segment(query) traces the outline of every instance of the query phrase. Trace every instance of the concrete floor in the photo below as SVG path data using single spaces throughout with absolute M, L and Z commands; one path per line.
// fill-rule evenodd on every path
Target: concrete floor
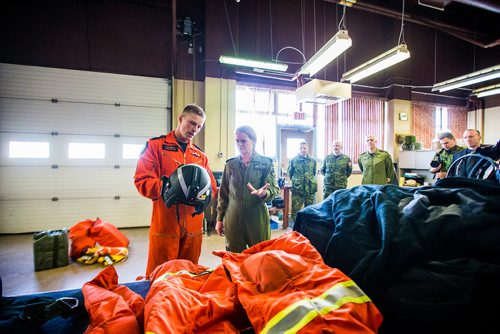
M 21 234 L 19 235 L 0 235 L 0 276 L 2 280 L 2 296 L 13 296 L 42 292 L 81 288 L 83 284 L 91 280 L 104 268 L 101 264 L 85 265 L 71 261 L 68 266 L 38 272 L 34 272 L 33 255 L 33 234 Z M 135 281 L 138 276 L 145 274 L 148 246 L 148 239 L 149 227 L 131 228 L 121 230 L 129 239 L 130 243 L 129 250 L 129 256 L 126 261 L 115 264 L 120 283 Z M 220 264 L 220 258 L 212 255 L 211 251 L 225 249 L 224 239 L 213 232 L 209 237 L 206 233 L 203 238 L 202 251 L 199 264 L 213 268 Z M 292 229 L 282 229 L 280 225 L 278 229 L 272 230 L 272 238 L 276 237 Z

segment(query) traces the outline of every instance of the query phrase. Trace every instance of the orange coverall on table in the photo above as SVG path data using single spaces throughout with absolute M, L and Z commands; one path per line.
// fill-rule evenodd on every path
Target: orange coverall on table
M 213 197 L 217 192 L 216 181 L 209 167 L 207 156 L 191 142 L 188 142 L 185 152 L 183 152 L 172 131 L 165 136 L 156 137 L 149 140 L 139 159 L 134 178 L 134 183 L 140 194 L 153 200 L 153 207 L 149 238 L 149 248 L 146 275 L 150 274 L 157 266 L 174 259 L 186 259 L 197 264 L 201 251 L 203 220 L 202 214 L 193 217 L 194 207 L 181 204 L 175 204 L 168 209 L 161 198 L 162 175 L 170 176 L 180 165 L 193 163 L 201 166 L 207 170 L 211 179 Z M 179 219 L 175 213 L 178 205 Z
M 319 254 L 305 237 L 297 232 L 290 232 L 278 238 L 262 242 L 246 250 L 240 254 L 223 251 L 216 251 L 212 253 L 222 257 L 223 265 L 229 273 L 232 281 L 238 286 L 238 298 L 246 312 L 255 332 L 263 334 L 270 333 L 360 333 L 368 334 L 377 333 L 383 319 L 381 314 L 366 294 L 347 276 L 339 270 L 326 265 Z
M 237 286 L 231 282 L 222 265 L 213 270 L 203 266 L 194 264 L 186 260 L 172 260 L 156 268 L 150 275 L 151 286 L 146 299 L 146 303 L 144 312 L 145 318 L 144 332 L 149 334 L 174 333 L 185 333 L 208 334 L 217 333 L 236 334 L 252 328 L 244 310 L 238 300 L 237 293 Z
M 296 232 L 289 232 L 275 239 L 259 243 L 239 254 L 226 251 L 214 251 L 213 253 L 222 257 L 222 264 L 212 271 L 205 267 L 193 264 L 185 260 L 170 261 L 156 268 L 150 275 L 151 287 L 146 298 L 145 311 L 145 332 L 153 334 L 168 333 L 239 333 L 252 328 L 255 333 L 290 333 L 305 334 L 310 333 L 369 334 L 377 333 L 382 321 L 382 316 L 370 299 L 353 281 L 339 270 L 327 266 L 317 251 L 305 237 Z
M 120 333 L 121 334 L 138 334 L 143 333 L 144 311 L 144 299 L 138 294 L 123 285 L 118 285 L 118 276 L 114 266 L 110 266 L 103 270 L 92 280 L 84 284 L 82 288 L 82 292 L 84 299 L 85 307 L 89 315 L 89 325 L 84 334 Z

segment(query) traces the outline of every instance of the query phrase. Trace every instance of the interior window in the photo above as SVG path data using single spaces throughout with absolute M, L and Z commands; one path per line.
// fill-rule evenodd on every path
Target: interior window
M 257 137 L 256 151 L 266 156 L 273 158 L 277 158 L 277 126 L 304 127 L 310 128 L 313 127 L 313 104 L 296 104 L 295 91 L 289 90 L 254 87 L 243 85 L 239 85 L 236 89 L 236 118 L 235 116 L 236 127 L 244 125 L 249 125 L 256 131 Z
M 48 142 L 29 142 L 13 141 L 9 141 L 9 158 L 49 158 L 50 154 L 50 147 Z
M 436 107 L 435 120 L 436 127 L 435 128 L 436 136 L 437 138 L 437 134 L 443 132 L 450 131 L 448 127 L 448 111 L 446 107 Z

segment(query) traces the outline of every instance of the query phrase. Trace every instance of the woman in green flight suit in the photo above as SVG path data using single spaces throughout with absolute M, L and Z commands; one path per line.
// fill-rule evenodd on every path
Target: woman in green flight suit
M 218 199 L 216 231 L 220 236 L 225 235 L 226 249 L 232 252 L 240 252 L 260 242 L 270 239 L 270 218 L 266 203 L 272 200 L 278 193 L 279 189 L 277 185 L 274 168 L 270 158 L 260 155 L 255 151 L 256 137 L 255 131 L 250 126 L 241 126 L 235 130 L 236 144 L 241 155 L 227 160 L 222 178 Z

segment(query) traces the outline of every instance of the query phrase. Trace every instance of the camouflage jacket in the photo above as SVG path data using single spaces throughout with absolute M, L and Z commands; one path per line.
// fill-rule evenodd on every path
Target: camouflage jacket
M 288 168 L 288 174 L 292 182 L 292 192 L 296 194 L 307 195 L 316 193 L 317 189 L 316 176 L 316 161 L 309 156 L 303 157 L 299 154 L 294 158 L 290 160 Z
M 377 149 L 373 154 L 368 153 L 370 152 L 365 152 L 360 155 L 358 159 L 358 163 L 359 167 L 363 174 L 362 184 L 377 184 L 384 185 L 390 183 L 395 183 L 397 182 L 394 168 L 390 154 L 386 151 Z M 388 177 L 391 181 L 387 182 Z
M 432 160 L 435 161 L 441 161 L 441 167 L 440 172 L 447 172 L 453 161 L 453 155 L 456 153 L 461 151 L 465 149 L 466 148 L 457 145 L 455 146 L 449 150 L 442 149 L 437 152 L 434 156 Z
M 347 188 L 347 178 L 351 175 L 352 171 L 352 164 L 351 160 L 347 155 L 341 154 L 337 156 L 332 154 L 326 156 L 321 169 L 321 173 L 325 176 L 324 181 L 324 187 L 343 188 Z

